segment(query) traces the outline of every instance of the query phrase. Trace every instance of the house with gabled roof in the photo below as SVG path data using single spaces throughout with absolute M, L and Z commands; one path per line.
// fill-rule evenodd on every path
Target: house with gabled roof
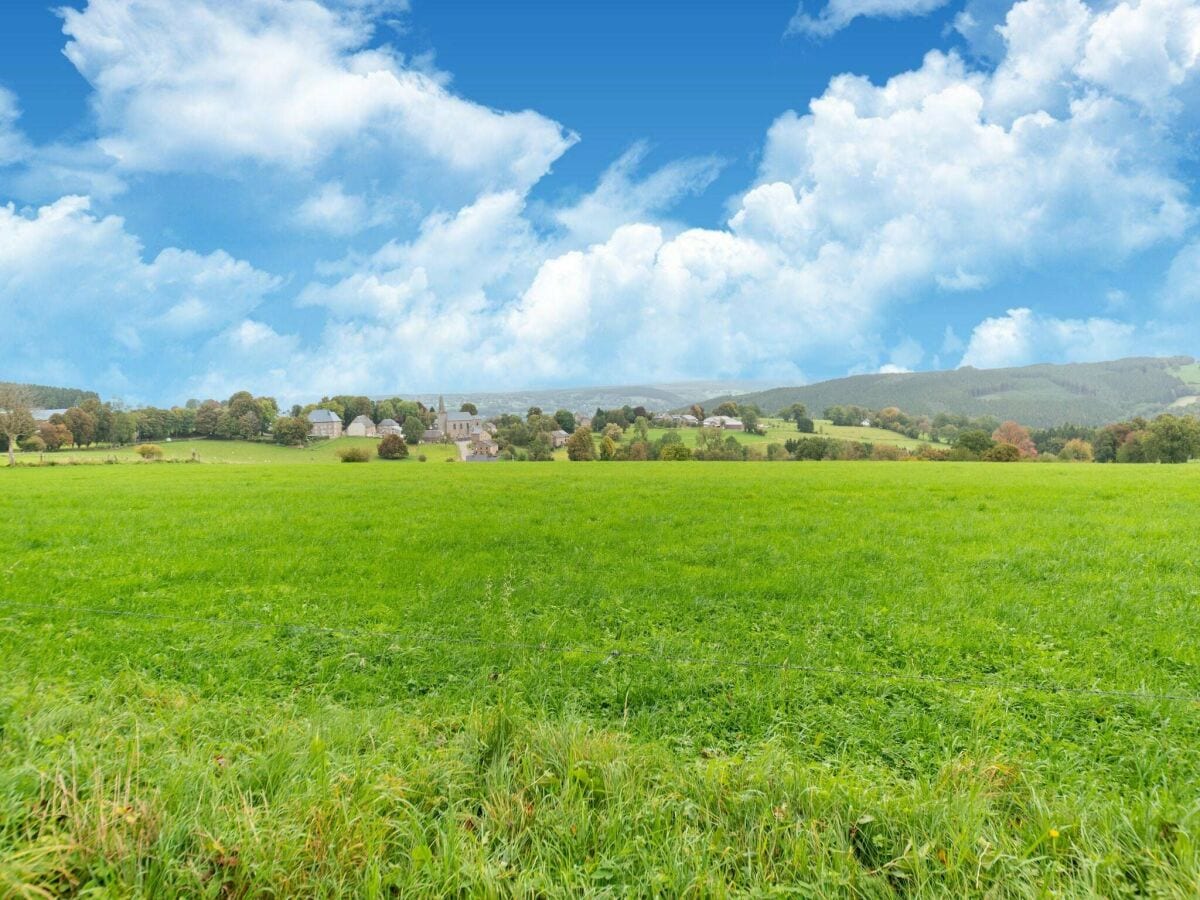
M 378 430 L 376 424 L 367 415 L 358 415 L 347 427 L 345 432 L 348 436 L 359 437 L 378 437 Z
M 483 427 L 483 419 L 479 415 L 465 412 L 447 412 L 443 398 L 439 397 L 437 417 L 437 429 L 441 431 L 444 437 L 454 441 L 465 441 L 471 439 L 472 431 Z
M 341 417 L 329 409 L 315 409 L 308 414 L 307 419 L 310 425 L 309 437 L 337 438 L 343 435 L 343 427 Z

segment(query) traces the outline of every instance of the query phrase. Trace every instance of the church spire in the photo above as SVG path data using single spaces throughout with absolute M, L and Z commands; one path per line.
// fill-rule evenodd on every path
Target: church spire
M 438 409 L 439 414 L 447 412 L 446 411 L 444 402 L 444 398 L 439 394 Z

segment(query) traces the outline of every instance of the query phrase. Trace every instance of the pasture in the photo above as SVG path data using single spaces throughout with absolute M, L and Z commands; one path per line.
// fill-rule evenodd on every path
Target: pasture
M 73 893 L 222 896 L 658 894 L 662 896 L 791 893 L 864 896 L 1196 894 L 1200 882 L 1200 616 L 1200 471 L 1197 467 L 842 463 L 658 463 L 542 465 L 372 464 L 355 466 L 123 465 L 0 470 L 0 897 Z

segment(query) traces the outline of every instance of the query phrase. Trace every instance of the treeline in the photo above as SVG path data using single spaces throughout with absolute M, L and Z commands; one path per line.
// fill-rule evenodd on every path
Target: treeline
M 8 382 L 0 382 L 0 395 L 11 394 L 20 394 L 31 407 L 39 409 L 63 409 L 78 405 L 89 400 L 100 401 L 98 393 L 79 389 Z

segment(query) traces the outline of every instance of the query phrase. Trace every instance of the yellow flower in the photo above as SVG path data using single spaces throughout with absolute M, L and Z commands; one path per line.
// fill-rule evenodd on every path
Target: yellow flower
M 1060 836 L 1060 832 L 1056 828 L 1051 828 L 1048 832 L 1050 839 L 1056 839 Z

